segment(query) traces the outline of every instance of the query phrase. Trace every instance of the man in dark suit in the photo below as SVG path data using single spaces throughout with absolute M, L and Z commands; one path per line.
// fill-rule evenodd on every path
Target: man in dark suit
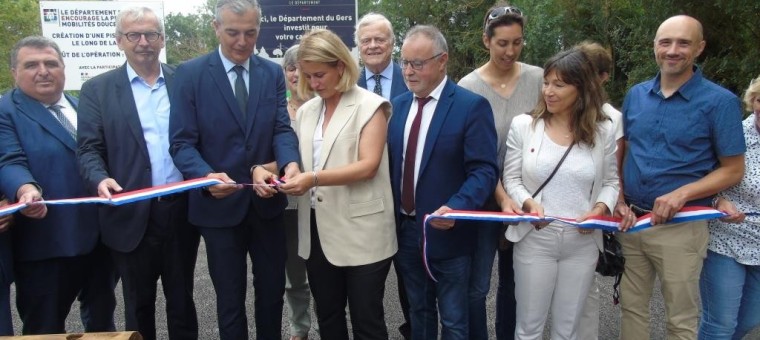
M 169 95 L 174 85 L 174 71 L 170 66 L 161 64 L 158 57 L 164 45 L 164 28 L 151 8 L 133 7 L 122 10 L 116 18 L 116 40 L 119 48 L 125 52 L 127 61 L 123 66 L 88 80 L 83 86 L 80 94 L 78 151 L 81 173 L 89 189 L 101 197 L 110 198 L 113 192 L 129 191 L 182 181 L 183 177 L 174 165 L 169 152 Z M 166 302 L 169 339 L 198 339 L 198 326 L 193 296 L 194 271 L 199 241 L 198 230 L 187 222 L 187 193 L 180 193 L 118 206 L 100 205 L 99 212 L 103 242 L 112 250 L 115 265 L 121 277 L 125 304 L 126 330 L 139 331 L 145 340 L 156 338 L 155 315 L 155 302 L 157 279 L 161 278 Z
M 297 137 L 291 127 L 286 107 L 284 75 L 280 66 L 252 54 L 259 33 L 261 10 L 257 0 L 219 0 L 213 25 L 220 43 L 220 49 L 180 65 L 177 70 L 171 105 L 170 129 L 171 133 L 171 153 L 177 167 L 186 178 L 206 177 L 219 179 L 226 182 L 189 195 L 189 221 L 198 227 L 206 246 L 210 274 L 216 293 L 220 339 L 246 339 L 248 335 L 247 319 L 245 314 L 246 274 L 246 255 L 250 254 L 254 279 L 256 339 L 280 339 L 285 275 L 285 240 L 283 213 L 287 203 L 285 196 L 273 188 L 265 186 L 265 180 L 272 180 L 275 174 L 284 176 L 285 180 L 299 173 L 299 157 Z M 253 188 L 241 184 L 256 184 Z
M 113 313 L 115 306 L 114 288 L 116 280 L 108 253 L 100 245 L 95 205 L 68 205 L 47 207 L 43 204 L 36 203 L 44 198 L 55 199 L 87 196 L 85 186 L 79 174 L 76 156 L 76 100 L 63 94 L 65 75 L 59 48 L 52 40 L 42 37 L 27 37 L 18 42 L 11 52 L 12 71 L 17 87 L 0 100 L 0 189 L 10 200 L 32 204 L 20 212 L 12 231 L 17 307 L 23 324 L 22 333 L 30 334 L 65 333 L 65 320 L 72 304 L 78 294 L 82 305 L 82 318 L 86 332 L 114 330 Z
M 402 70 L 398 64 L 392 61 L 392 54 L 395 43 L 395 37 L 391 23 L 385 16 L 377 13 L 368 13 L 359 20 L 354 34 L 356 43 L 360 50 L 360 55 L 363 65 L 357 84 L 361 87 L 369 90 L 389 100 L 409 90 L 403 80 Z
M 357 85 L 390 100 L 403 93 L 408 92 L 400 66 L 392 60 L 392 54 L 395 44 L 395 35 L 390 21 L 381 14 L 370 12 L 359 19 L 354 36 L 356 45 L 360 50 L 360 57 L 363 64 Z M 398 329 L 405 339 L 411 338 L 409 314 L 409 305 L 399 267 L 394 256 L 394 267 L 397 277 L 398 291 L 404 322 Z
M 427 254 L 430 272 L 436 277 L 437 282 L 428 277 L 420 255 L 423 248 L 423 217 L 428 214 L 439 215 L 451 210 L 476 210 L 481 208 L 497 182 L 496 135 L 491 107 L 487 100 L 457 85 L 446 77 L 446 70 L 448 57 L 446 40 L 437 28 L 430 26 L 415 26 L 407 33 L 401 51 L 401 65 L 410 92 L 393 99 L 393 114 L 388 126 L 388 138 L 392 183 L 399 227 L 397 260 L 403 276 L 409 301 L 412 326 L 412 339 L 437 339 L 437 319 L 440 312 L 443 339 L 468 339 L 468 287 L 471 256 L 475 242 L 474 224 L 449 220 L 433 220 L 427 234 Z

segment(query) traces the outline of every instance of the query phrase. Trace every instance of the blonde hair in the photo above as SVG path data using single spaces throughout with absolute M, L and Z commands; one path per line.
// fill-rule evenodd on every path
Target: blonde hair
M 305 62 L 313 62 L 329 64 L 332 66 L 337 66 L 339 62 L 344 64 L 345 68 L 340 80 L 335 89 L 340 92 L 345 92 L 351 89 L 357 82 L 359 75 L 359 70 L 357 62 L 352 57 L 348 48 L 336 34 L 329 30 L 323 29 L 313 29 L 305 34 L 302 38 L 300 42 L 297 54 L 297 59 L 298 63 Z M 297 86 L 298 95 L 304 98 L 308 98 L 308 94 L 312 92 L 306 77 L 300 75 Z
M 749 112 L 753 112 L 753 102 L 760 94 L 760 75 L 758 77 L 752 80 L 749 86 L 745 92 L 743 98 L 746 108 Z

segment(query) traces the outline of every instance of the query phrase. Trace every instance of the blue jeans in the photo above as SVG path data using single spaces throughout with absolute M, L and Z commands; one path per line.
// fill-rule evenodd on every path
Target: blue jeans
M 496 319 L 495 323 L 496 337 L 499 340 L 505 340 L 514 339 L 514 335 L 516 326 L 516 309 L 515 286 L 513 262 L 513 246 L 508 249 L 498 251 L 498 275 L 499 277 L 496 300 Z
M 430 270 L 439 282 L 435 282 L 428 277 L 421 257 L 420 238 L 414 225 L 414 221 L 404 220 L 399 235 L 399 248 L 396 259 L 404 278 L 404 282 L 410 306 L 410 315 L 413 340 L 437 339 L 438 319 L 439 313 L 441 320 L 441 340 L 469 340 L 468 311 L 468 293 L 471 256 L 463 256 L 447 259 L 429 260 Z
M 496 252 L 498 246 L 502 223 L 496 222 L 483 222 L 478 224 L 476 232 L 477 236 L 476 247 L 472 257 L 469 292 L 469 327 L 470 339 L 475 340 L 488 340 L 488 334 L 486 304 L 486 298 L 490 289 L 490 284 L 492 269 Z
M 760 324 L 760 266 L 751 266 L 741 264 L 731 257 L 708 251 L 700 278 L 700 290 L 702 301 L 702 313 L 699 331 L 699 339 L 709 340 L 732 339 L 741 339 L 750 331 Z

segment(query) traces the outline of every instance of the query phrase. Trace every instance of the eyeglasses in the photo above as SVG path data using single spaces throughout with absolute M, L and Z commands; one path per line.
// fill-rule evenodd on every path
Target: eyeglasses
M 405 70 L 407 66 L 412 66 L 410 67 L 414 70 L 420 70 L 424 67 L 427 62 L 436 58 L 442 55 L 444 53 L 442 52 L 424 60 L 415 60 L 411 61 L 403 59 L 399 60 L 400 67 Z
M 150 42 L 154 42 L 158 40 L 161 36 L 162 35 L 158 32 L 129 32 L 125 33 L 122 33 L 126 38 L 129 42 L 136 42 L 140 41 L 143 36 L 145 37 L 146 41 Z
M 516 7 L 510 6 L 506 6 L 504 7 L 496 8 L 491 11 L 488 16 L 489 21 L 497 18 L 507 14 L 514 14 L 518 16 L 522 16 L 522 14 L 521 10 Z

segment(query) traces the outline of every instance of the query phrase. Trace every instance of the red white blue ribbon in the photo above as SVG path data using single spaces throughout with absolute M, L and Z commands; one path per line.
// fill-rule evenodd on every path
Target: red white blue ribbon
M 427 255 L 429 245 L 427 239 L 427 233 L 430 221 L 435 219 L 483 221 L 501 222 L 509 224 L 516 224 L 520 222 L 560 222 L 574 227 L 588 229 L 598 229 L 611 232 L 617 232 L 621 219 L 613 217 L 601 216 L 593 216 L 581 222 L 569 218 L 548 216 L 540 218 L 535 214 L 527 213 L 522 215 L 509 213 L 497 212 L 473 211 L 453 210 L 441 215 L 426 215 L 423 224 L 423 262 L 428 275 L 432 280 L 437 282 L 430 268 Z M 679 223 L 725 217 L 727 214 L 712 208 L 691 206 L 680 210 L 668 223 Z M 628 233 L 637 232 L 651 227 L 651 212 L 638 218 L 636 223 L 627 231 Z M 746 215 L 753 215 L 753 212 Z
M 163 185 L 127 192 L 112 195 L 112 198 L 92 197 L 74 198 L 50 200 L 45 200 L 34 202 L 34 204 L 59 205 L 84 204 L 93 203 L 107 204 L 116 206 L 167 195 L 183 192 L 190 190 L 218 184 L 228 184 L 218 179 L 212 178 L 200 178 Z M 24 203 L 14 203 L 0 208 L 0 216 L 12 214 L 27 207 L 30 204 Z M 247 186 L 261 186 L 261 184 L 240 184 Z M 262 184 L 269 186 L 276 186 L 277 184 Z

